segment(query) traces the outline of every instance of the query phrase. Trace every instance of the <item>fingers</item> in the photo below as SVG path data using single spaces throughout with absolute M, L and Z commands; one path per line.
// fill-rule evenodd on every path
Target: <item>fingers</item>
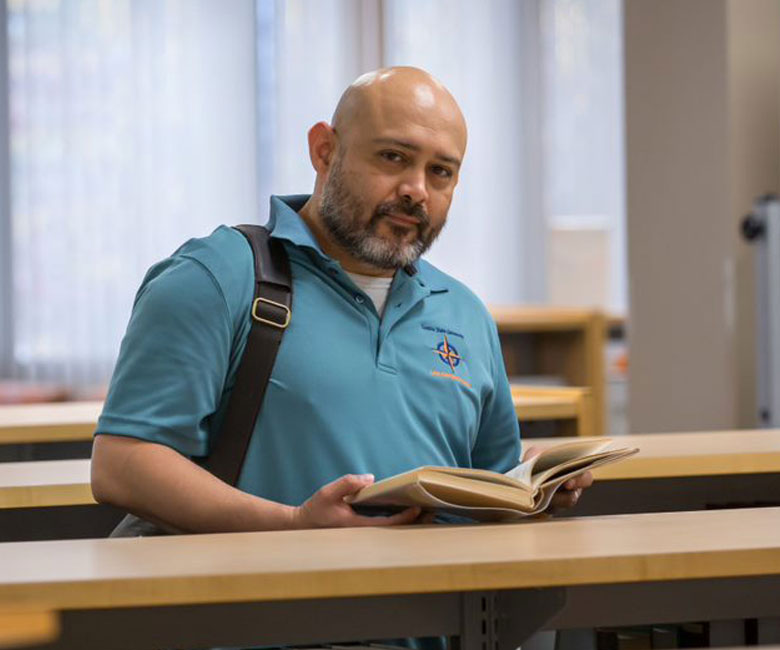
M 421 508 L 416 506 L 405 509 L 405 510 L 390 516 L 382 516 L 370 517 L 355 515 L 354 522 L 349 525 L 364 526 L 381 526 L 402 525 L 414 523 L 421 514 Z
M 579 477 L 579 483 L 578 487 L 583 488 L 587 488 L 591 486 L 594 482 L 594 478 L 592 472 L 588 471 Z
M 594 480 L 592 472 L 588 471 L 580 475 L 567 481 L 563 487 L 567 490 L 571 490 L 587 488 L 593 484 Z
M 558 510 L 563 510 L 571 508 L 577 503 L 581 495 L 581 488 L 577 488 L 570 491 L 560 491 L 556 493 L 551 502 L 551 510 L 557 511 Z
M 320 489 L 320 494 L 327 499 L 333 501 L 340 501 L 345 497 L 353 494 L 374 482 L 374 474 L 350 474 L 343 476 Z
M 435 523 L 436 519 L 436 512 L 427 511 L 429 512 L 422 512 L 415 521 L 415 523 L 420 524 L 431 524 Z

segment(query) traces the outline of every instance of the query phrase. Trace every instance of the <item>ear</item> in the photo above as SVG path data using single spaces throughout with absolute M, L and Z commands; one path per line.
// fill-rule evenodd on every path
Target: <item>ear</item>
M 330 125 L 325 122 L 318 122 L 308 131 L 308 139 L 310 158 L 315 171 L 319 174 L 323 174 L 327 172 L 332 162 L 336 149 L 337 143 L 335 130 Z

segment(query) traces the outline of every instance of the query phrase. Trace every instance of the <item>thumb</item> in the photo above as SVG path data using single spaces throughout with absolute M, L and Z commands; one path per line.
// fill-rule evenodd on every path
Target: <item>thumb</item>
M 341 477 L 323 488 L 323 492 L 326 496 L 335 500 L 340 500 L 347 496 L 355 493 L 374 482 L 374 474 L 362 474 L 360 475 L 350 474 Z
M 523 455 L 523 461 L 529 460 L 541 454 L 542 449 L 537 446 L 529 446 L 525 451 Z

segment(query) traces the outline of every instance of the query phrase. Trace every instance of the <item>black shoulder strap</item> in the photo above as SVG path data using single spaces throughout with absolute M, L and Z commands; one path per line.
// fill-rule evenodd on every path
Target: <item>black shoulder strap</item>
M 220 479 L 233 486 L 237 483 L 257 417 L 260 410 L 282 337 L 291 317 L 292 283 L 288 257 L 282 242 L 270 238 L 267 228 L 254 225 L 242 225 L 234 227 L 246 237 L 252 248 L 255 266 L 255 292 L 251 308 L 252 324 L 222 425 L 210 454 L 203 466 Z

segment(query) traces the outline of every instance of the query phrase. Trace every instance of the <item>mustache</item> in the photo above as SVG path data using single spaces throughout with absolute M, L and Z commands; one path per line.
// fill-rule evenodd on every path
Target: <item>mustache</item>
M 381 218 L 394 214 L 402 214 L 416 218 L 419 222 L 420 229 L 427 228 L 430 224 L 430 217 L 420 203 L 414 203 L 409 200 L 402 200 L 400 201 L 380 204 L 376 209 L 372 217 L 372 222 L 375 223 Z

